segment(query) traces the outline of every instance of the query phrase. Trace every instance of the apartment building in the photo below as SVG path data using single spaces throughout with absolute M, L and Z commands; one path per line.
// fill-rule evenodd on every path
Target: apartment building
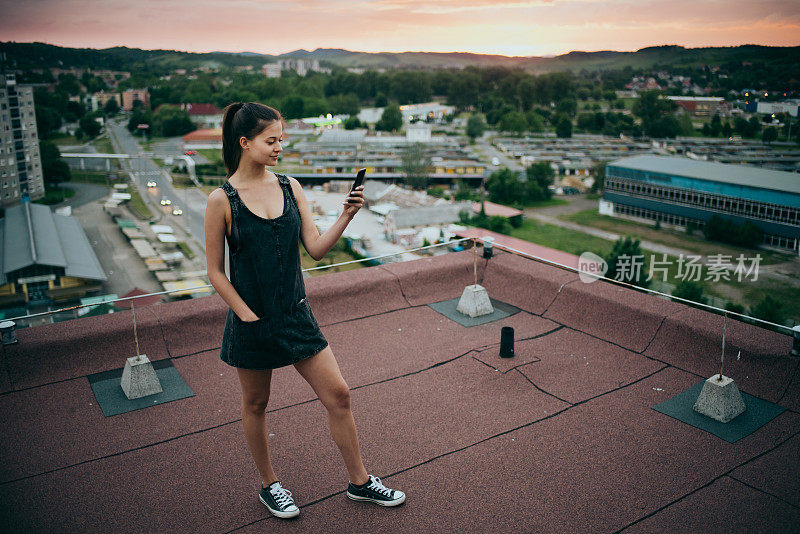
M 13 205 L 25 200 L 34 200 L 44 196 L 44 182 L 40 156 L 32 87 L 17 85 L 14 73 L 0 74 L 0 186 L 0 205 L 5 206 Z

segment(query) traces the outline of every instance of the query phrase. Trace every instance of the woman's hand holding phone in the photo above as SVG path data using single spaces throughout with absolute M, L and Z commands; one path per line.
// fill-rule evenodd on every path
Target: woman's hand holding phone
M 363 183 L 365 175 L 366 169 L 360 169 L 357 174 L 355 181 L 344 203 L 343 203 L 345 207 L 343 211 L 344 215 L 352 218 L 364 204 L 364 196 L 363 192 L 364 188 Z

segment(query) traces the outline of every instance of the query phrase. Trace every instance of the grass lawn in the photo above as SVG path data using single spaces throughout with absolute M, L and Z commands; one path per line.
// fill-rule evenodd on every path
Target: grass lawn
M 562 205 L 568 205 L 569 201 L 565 200 L 565 199 L 553 197 L 545 200 L 535 201 L 525 204 L 524 208 L 531 208 L 550 207 Z
M 131 195 L 131 199 L 129 202 L 128 206 L 135 215 L 141 219 L 147 220 L 152 218 L 153 214 L 149 208 L 147 207 L 136 188 L 132 187 L 128 191 Z
M 94 146 L 98 153 L 115 153 L 115 152 L 109 139 L 105 137 L 98 137 L 92 141 L 92 145 Z
M 605 256 L 611 252 L 613 246 L 612 242 L 588 234 L 578 233 L 572 230 L 553 225 L 538 222 L 531 219 L 524 219 L 521 227 L 512 229 L 511 236 L 558 250 L 577 255 L 587 251 L 591 251 L 601 256 Z
M 186 258 L 191 259 L 195 256 L 190 247 L 184 242 L 178 242 L 177 245 L 180 250 L 184 255 Z
M 333 250 L 324 258 L 318 262 L 312 259 L 301 245 L 300 249 L 301 261 L 301 265 L 303 269 L 343 262 L 357 259 L 348 253 L 340 250 Z M 345 271 L 362 268 L 365 264 L 363 263 L 355 263 L 326 269 L 321 269 L 309 272 L 310 276 L 315 276 L 335 272 Z
M 116 183 L 124 183 L 124 179 L 114 180 L 110 179 L 107 172 L 103 171 L 86 171 L 72 170 L 71 173 L 73 182 L 89 183 L 110 186 Z
M 692 253 L 706 256 L 718 254 L 729 255 L 735 258 L 740 254 L 750 257 L 756 253 L 762 256 L 761 265 L 768 265 L 783 262 L 789 260 L 791 256 L 777 252 L 764 250 L 755 250 L 740 248 L 725 244 L 707 241 L 699 230 L 691 236 L 681 231 L 663 228 L 657 230 L 651 225 L 598 214 L 596 210 L 590 209 L 571 214 L 566 214 L 558 217 L 563 220 L 624 235 L 629 235 L 648 241 L 686 250 Z
M 58 146 L 73 145 L 79 145 L 83 143 L 73 136 L 67 135 L 63 135 L 58 137 L 53 137 L 47 140 L 52 142 Z
M 211 162 L 216 162 L 223 163 L 222 150 L 220 149 L 199 149 L 198 152 Z
M 727 300 L 743 305 L 747 308 L 751 308 L 769 294 L 781 302 L 788 318 L 800 323 L 800 288 L 787 283 L 761 277 L 754 282 L 751 277 L 743 277 L 741 282 L 732 276 L 728 281 L 704 280 L 708 275 L 708 269 L 704 266 L 701 272 L 701 279 L 697 282 L 702 286 L 705 295 L 717 298 L 711 304 L 722 308 Z M 590 251 L 604 258 L 612 251 L 613 242 L 557 226 L 526 219 L 520 228 L 513 229 L 510 235 L 531 242 L 576 255 Z M 682 279 L 678 277 L 679 263 L 677 257 L 662 254 L 643 249 L 646 267 L 643 271 L 648 276 L 653 258 L 667 267 L 666 284 L 677 285 Z M 662 288 L 663 274 L 657 270 L 653 272 L 655 281 L 650 288 L 659 291 L 669 293 L 670 287 Z M 746 258 L 752 257 L 752 253 L 744 252 Z
M 33 202 L 46 205 L 52 205 L 57 204 L 66 199 L 70 198 L 76 194 L 74 190 L 67 188 L 49 186 L 45 190 L 45 196 Z

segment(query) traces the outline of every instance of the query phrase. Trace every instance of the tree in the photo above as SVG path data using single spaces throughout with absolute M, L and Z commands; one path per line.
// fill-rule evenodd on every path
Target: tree
M 288 119 L 303 118 L 305 109 L 305 102 L 303 98 L 299 96 L 290 96 L 284 99 L 281 107 L 283 116 Z
M 556 125 L 556 135 L 561 138 L 572 138 L 572 121 L 566 118 L 562 118 Z
M 722 132 L 722 126 L 721 119 L 719 114 L 715 114 L 712 118 L 709 126 L 709 130 L 710 135 L 715 137 L 719 137 Z
M 58 187 L 60 183 L 71 180 L 71 172 L 67 164 L 61 157 L 60 151 L 56 145 L 49 141 L 40 141 L 40 154 L 43 176 L 46 186 L 53 186 Z
M 681 135 L 686 136 L 690 136 L 695 133 L 695 129 L 691 118 L 688 113 L 685 113 L 680 116 L 679 121 L 680 131 Z
M 493 202 L 504 204 L 509 203 L 513 203 L 523 197 L 524 191 L 524 186 L 517 176 L 517 173 L 507 168 L 503 168 L 491 174 L 486 180 L 486 188 L 489 194 L 489 199 Z
M 701 285 L 690 280 L 683 280 L 678 283 L 673 293 L 674 296 L 695 302 L 703 304 L 707 303 L 707 298 L 703 296 L 703 289 Z
M 119 112 L 120 108 L 115 98 L 109 98 L 105 104 L 103 109 L 105 113 L 110 114 L 115 114 Z
M 385 107 L 381 117 L 375 126 L 376 130 L 391 131 L 397 130 L 401 128 L 403 123 L 402 113 L 398 105 L 393 102 Z
M 384 107 L 388 105 L 388 100 L 385 94 L 381 92 L 381 93 L 376 94 L 374 103 L 375 107 Z
M 424 146 L 420 142 L 406 145 L 401 155 L 401 168 L 405 177 L 404 179 L 405 183 L 414 189 L 423 190 L 427 187 L 429 179 L 429 170 L 431 163 L 431 159 L 426 153 Z
M 138 131 L 138 125 L 142 124 L 146 124 L 150 127 L 152 120 L 152 116 L 149 111 L 138 110 L 133 112 L 128 122 L 127 127 L 128 130 L 133 133 Z
M 348 93 L 346 94 L 334 95 L 328 98 L 328 103 L 332 114 L 338 115 L 343 114 L 353 116 L 358 114 L 360 110 L 360 103 L 357 95 L 353 93 Z
M 592 168 L 592 174 L 594 178 L 594 181 L 591 187 L 591 192 L 594 193 L 604 190 L 604 182 L 606 175 L 606 169 L 607 161 L 598 161 Z
M 549 187 L 553 183 L 555 172 L 548 161 L 532 163 L 526 170 L 527 181 L 525 185 L 526 191 L 526 199 L 530 201 L 546 200 L 552 197 L 552 192 Z
M 545 127 L 545 120 L 543 116 L 535 110 L 530 110 L 525 113 L 525 115 L 528 125 L 528 130 L 532 132 L 540 132 L 544 131 Z
M 768 293 L 763 299 L 750 309 L 750 316 L 777 324 L 782 324 L 786 321 L 786 317 L 783 303 L 778 300 Z
M 510 111 L 502 116 L 499 122 L 499 129 L 507 132 L 524 133 L 528 127 L 528 123 L 524 114 L 517 111 Z
M 762 137 L 762 141 L 768 144 L 774 142 L 778 136 L 778 132 L 777 128 L 773 126 L 770 126 L 763 130 Z
M 89 138 L 93 138 L 99 134 L 102 128 L 95 118 L 92 114 L 87 114 L 82 117 L 79 121 L 79 126 L 82 132 Z
M 468 119 L 466 127 L 466 133 L 472 142 L 477 138 L 482 136 L 487 126 L 487 125 L 482 114 L 474 113 Z
M 191 121 L 188 112 L 179 108 L 170 106 L 162 106 L 153 116 L 152 125 L 153 123 L 153 134 L 166 137 L 172 137 L 186 134 L 196 129 L 195 125 Z
M 629 236 L 625 236 L 618 239 L 615 243 L 611 252 L 605 259 L 608 266 L 606 277 L 623 281 L 641 287 L 647 287 L 649 283 L 646 279 L 647 273 L 647 269 L 645 257 L 640 246 L 640 241 Z
M 357 116 L 352 116 L 345 120 L 344 125 L 345 130 L 351 130 L 359 128 L 363 126 L 361 122 Z
M 40 138 L 43 139 L 49 138 L 56 130 L 61 127 L 62 120 L 57 110 L 46 106 L 41 106 L 36 103 L 35 106 L 35 110 L 37 129 Z
M 713 215 L 706 223 L 702 230 L 706 239 L 716 241 L 752 248 L 756 247 L 762 242 L 763 232 L 760 227 L 749 221 L 745 221 L 742 226 L 726 218 L 721 217 L 717 215 Z

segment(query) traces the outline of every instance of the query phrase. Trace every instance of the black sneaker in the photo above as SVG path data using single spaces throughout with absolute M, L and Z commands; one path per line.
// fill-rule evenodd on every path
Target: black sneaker
M 406 496 L 402 491 L 389 489 L 382 484 L 380 479 L 370 474 L 369 479 L 363 486 L 357 486 L 350 482 L 347 489 L 347 497 L 353 500 L 373 502 L 382 506 L 396 506 L 401 504 L 405 501 Z
M 290 518 L 298 516 L 300 511 L 293 501 L 291 492 L 283 488 L 278 480 L 266 488 L 261 488 L 259 498 L 272 514 L 280 518 Z

